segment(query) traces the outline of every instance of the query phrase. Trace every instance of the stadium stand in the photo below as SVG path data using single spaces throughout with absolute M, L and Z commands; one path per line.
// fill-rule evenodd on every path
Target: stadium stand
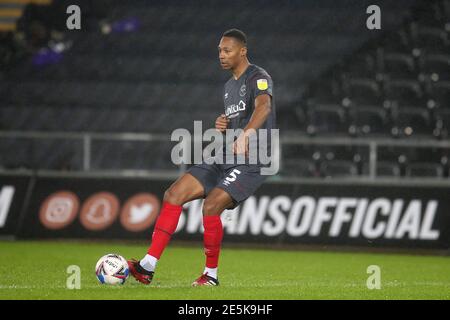
M 201 120 L 212 125 L 221 108 L 221 87 L 228 77 L 218 66 L 216 48 L 221 33 L 228 28 L 236 26 L 246 31 L 250 38 L 249 48 L 251 61 L 266 68 L 275 80 L 279 125 L 283 133 L 307 137 L 342 137 L 362 139 L 426 139 L 447 140 L 450 123 L 450 15 L 450 0 L 383 2 L 383 31 L 361 32 L 361 25 L 365 25 L 365 9 L 371 1 L 321 1 L 319 5 L 313 0 L 285 3 L 248 1 L 245 6 L 258 14 L 233 15 L 242 2 L 219 1 L 214 5 L 191 6 L 189 1 L 172 1 L 169 6 L 162 1 L 135 1 L 132 7 L 121 1 L 112 1 L 109 6 L 100 1 L 83 6 L 83 29 L 79 31 L 64 31 L 64 19 L 54 19 L 55 12 L 61 13 L 70 1 L 60 1 L 33 9 L 29 4 L 17 24 L 17 31 L 8 33 L 9 41 L 17 46 L 17 35 L 23 33 L 27 44 L 24 54 L 3 71 L 4 84 L 0 88 L 0 129 L 5 131 L 170 133 L 174 129 L 182 127 L 192 130 L 193 120 Z M 357 176 L 369 174 L 368 147 L 356 152 L 345 145 L 325 154 L 316 147 L 317 152 L 283 150 L 282 175 L 316 177 Z M 122 152 L 117 150 L 117 144 L 103 141 L 94 150 L 92 167 L 109 169 L 128 168 L 138 169 L 171 168 L 167 163 L 171 145 L 123 146 Z M 441 156 L 430 159 L 418 159 L 421 148 L 407 156 L 393 148 L 393 156 L 386 157 L 380 150 L 376 172 L 384 177 L 421 176 L 447 177 L 448 171 L 443 149 L 436 151 Z M 44 156 L 23 157 L 23 167 L 81 169 L 80 156 L 74 156 L 69 144 L 60 148 L 49 142 L 40 146 L 38 153 L 56 153 L 47 161 Z M 14 144 L 25 155 L 28 147 L 0 139 L 3 148 L 10 150 Z M 36 39 L 36 24 L 30 26 L 30 21 L 39 21 L 47 36 Z M 146 157 L 156 154 L 156 149 L 165 155 L 149 163 Z M 8 166 L 8 161 L 2 158 L 2 166 Z

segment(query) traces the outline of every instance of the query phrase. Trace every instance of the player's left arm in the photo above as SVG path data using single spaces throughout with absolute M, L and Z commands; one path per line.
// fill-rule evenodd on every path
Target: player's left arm
M 272 79 L 269 77 L 259 77 L 251 81 L 251 86 L 255 96 L 255 106 L 252 115 L 243 132 L 234 143 L 233 148 L 234 153 L 239 154 L 244 153 L 248 153 L 248 137 L 252 134 L 256 134 L 256 130 L 263 126 L 272 110 Z
M 271 96 L 268 94 L 261 94 L 256 97 L 254 103 L 255 107 L 251 117 L 248 123 L 244 129 L 244 134 L 247 136 L 254 130 L 261 128 L 264 123 L 271 112 Z
M 244 153 L 248 155 L 249 139 L 250 135 L 256 134 L 256 131 L 263 126 L 271 112 L 272 106 L 273 82 L 271 78 L 268 74 L 260 73 L 255 73 L 248 82 L 248 88 L 250 93 L 254 99 L 254 109 L 249 121 L 245 127 L 243 132 L 234 143 L 233 148 L 234 152 L 238 154 Z
M 271 112 L 271 96 L 268 94 L 261 94 L 256 96 L 254 104 L 255 105 L 254 110 L 250 119 L 248 123 L 245 127 L 243 132 L 238 138 L 235 142 L 233 146 L 233 150 L 236 154 L 247 153 L 248 151 L 248 138 L 252 133 L 255 134 L 257 129 L 261 128 L 267 119 Z

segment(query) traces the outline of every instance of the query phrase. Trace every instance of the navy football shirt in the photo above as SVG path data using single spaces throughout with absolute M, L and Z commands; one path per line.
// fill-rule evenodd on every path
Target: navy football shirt
M 276 128 L 276 118 L 275 114 L 276 110 L 273 95 L 273 82 L 271 76 L 262 68 L 251 63 L 246 70 L 237 80 L 232 77 L 227 81 L 224 87 L 224 105 L 225 109 L 224 113 L 230 121 L 227 129 L 244 129 L 250 119 L 255 108 L 255 98 L 260 95 L 267 94 L 271 97 L 271 112 L 268 116 L 265 122 L 260 129 L 267 129 L 267 145 L 263 144 L 258 139 L 258 147 L 269 155 L 271 145 L 270 130 Z M 257 131 L 259 137 L 259 128 Z

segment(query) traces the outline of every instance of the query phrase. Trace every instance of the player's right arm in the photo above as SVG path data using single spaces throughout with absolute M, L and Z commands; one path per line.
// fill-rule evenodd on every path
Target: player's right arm
M 226 114 L 222 114 L 216 119 L 215 126 L 215 127 L 218 131 L 223 132 L 225 131 L 230 121 L 225 115 Z

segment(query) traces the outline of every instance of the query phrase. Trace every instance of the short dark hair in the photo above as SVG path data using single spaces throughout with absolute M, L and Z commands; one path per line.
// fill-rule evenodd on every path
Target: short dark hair
M 231 37 L 236 39 L 241 42 L 246 46 L 247 44 L 247 38 L 246 34 L 242 31 L 238 29 L 233 28 L 228 30 L 223 33 L 223 37 Z

